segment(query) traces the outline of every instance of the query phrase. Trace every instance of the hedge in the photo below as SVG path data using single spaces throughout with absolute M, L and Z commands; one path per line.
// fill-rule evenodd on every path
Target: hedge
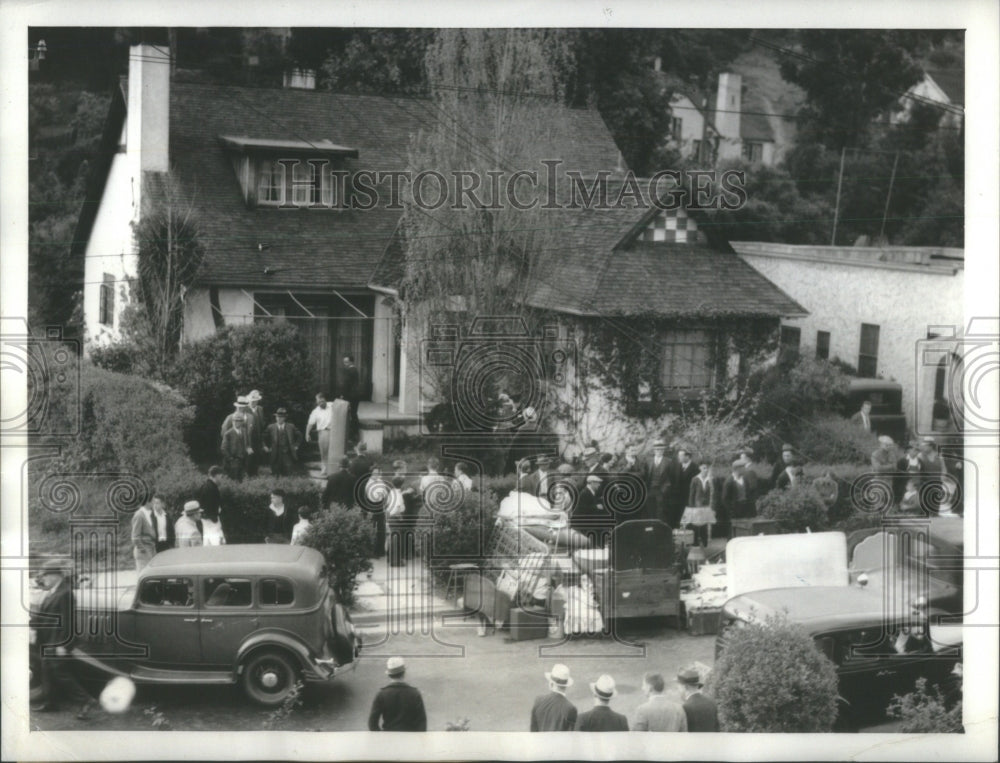
M 326 560 L 326 573 L 334 590 L 343 604 L 349 606 L 354 603 L 354 592 L 359 574 L 371 571 L 373 567 L 368 553 L 374 543 L 374 530 L 369 514 L 359 510 L 348 510 L 339 505 L 320 512 L 313 520 L 303 540 L 303 544 L 319 550 Z
M 799 533 L 808 531 L 820 531 L 826 528 L 828 521 L 828 513 L 825 505 L 811 485 L 799 485 L 781 489 L 773 489 L 757 500 L 757 515 L 762 518 L 776 521 L 780 530 L 787 533 Z
M 864 431 L 858 424 L 842 417 L 832 416 L 822 416 L 803 422 L 798 428 L 793 440 L 798 450 L 810 460 L 831 463 L 847 463 L 868 464 L 872 454 L 879 446 L 876 434 Z
M 711 674 L 707 689 L 716 700 L 721 728 L 724 732 L 793 733 L 827 732 L 831 730 L 837 715 L 838 680 L 834 664 L 821 652 L 803 628 L 781 617 L 773 616 L 763 622 L 751 623 L 727 631 L 726 645 Z

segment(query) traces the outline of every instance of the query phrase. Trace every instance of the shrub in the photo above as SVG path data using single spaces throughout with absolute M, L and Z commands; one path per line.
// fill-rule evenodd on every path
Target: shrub
M 740 448 L 746 446 L 751 438 L 745 427 L 736 421 L 726 418 L 706 417 L 687 421 L 675 431 L 675 440 L 689 448 L 695 461 L 707 460 L 713 464 L 725 467 L 727 475 L 732 461 L 738 457 Z
M 499 502 L 489 493 L 469 492 L 459 506 L 449 511 L 430 511 L 432 523 L 429 558 L 424 560 L 432 569 L 440 570 L 455 562 L 467 562 L 478 563 L 481 559 L 494 524 Z
M 108 371 L 125 374 L 132 374 L 137 363 L 138 348 L 134 344 L 122 342 L 118 342 L 109 345 L 93 347 L 89 352 L 90 361 L 96 366 Z
M 303 338 L 292 324 L 285 323 L 260 323 L 252 325 L 224 328 L 212 336 L 186 346 L 171 371 L 171 380 L 181 390 L 195 407 L 194 421 L 187 433 L 187 440 L 196 459 L 203 462 L 217 457 L 220 438 L 219 429 L 224 418 L 233 411 L 233 402 L 238 394 L 245 394 L 252 388 L 260 389 L 265 398 L 264 404 L 269 413 L 281 405 L 289 410 L 289 419 L 303 427 L 316 390 L 311 388 L 310 374 L 303 371 L 312 367 Z
M 782 532 L 793 533 L 822 530 L 826 527 L 828 520 L 827 510 L 819 496 L 810 486 L 801 484 L 783 489 L 773 489 L 757 500 L 757 515 L 763 518 L 775 520 Z
M 369 515 L 362 511 L 345 509 L 337 505 L 319 513 L 306 534 L 303 543 L 321 552 L 326 560 L 326 571 L 331 585 L 342 603 L 349 607 L 354 601 L 354 591 L 359 573 L 371 571 L 373 567 L 368 557 L 374 541 L 374 529 Z
M 962 702 L 958 701 L 949 710 L 938 686 L 933 686 L 928 690 L 926 677 L 917 678 L 915 691 L 902 696 L 895 695 L 889 706 L 887 713 L 889 717 L 902 720 L 900 731 L 904 733 L 954 733 L 963 731 L 962 714 Z
M 728 732 L 826 732 L 831 730 L 837 714 L 837 676 L 834 664 L 819 651 L 802 627 L 774 615 L 763 622 L 749 623 L 745 627 L 728 631 L 726 647 L 718 660 L 709 680 L 708 690 L 713 693 L 718 707 L 721 729 Z
M 791 440 L 797 444 L 800 451 L 812 460 L 830 463 L 869 463 L 872 452 L 878 448 L 877 434 L 865 431 L 851 420 L 835 416 L 822 416 L 804 422 Z

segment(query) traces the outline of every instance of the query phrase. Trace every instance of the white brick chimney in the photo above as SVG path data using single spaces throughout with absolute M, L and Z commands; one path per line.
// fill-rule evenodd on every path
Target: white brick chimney
M 742 86 L 741 75 L 727 72 L 719 74 L 719 79 L 715 111 L 715 125 L 725 139 L 739 139 L 740 131 L 741 90 Z
M 130 46 L 128 86 L 126 149 L 137 180 L 141 179 L 141 173 L 145 171 L 167 172 L 169 168 L 169 121 L 170 53 L 168 47 L 146 44 Z

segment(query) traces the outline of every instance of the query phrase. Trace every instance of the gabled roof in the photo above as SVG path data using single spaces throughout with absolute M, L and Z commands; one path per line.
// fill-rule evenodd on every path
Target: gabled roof
M 957 105 L 964 106 L 965 82 L 964 70 L 958 69 L 949 69 L 931 70 L 929 69 L 924 72 L 938 85 L 948 98 L 951 103 Z

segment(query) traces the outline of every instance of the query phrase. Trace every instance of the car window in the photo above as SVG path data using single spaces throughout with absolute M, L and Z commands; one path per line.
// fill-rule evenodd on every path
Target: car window
M 211 577 L 203 579 L 203 599 L 205 607 L 248 607 L 252 604 L 251 581 L 247 579 L 224 577 Z
M 162 607 L 194 607 L 194 584 L 192 578 L 147 578 L 142 583 L 140 589 L 140 601 L 142 605 Z
M 260 605 L 265 607 L 282 606 L 288 606 L 292 604 L 294 600 L 294 589 L 290 580 L 283 578 L 269 578 L 259 580 L 259 599 Z

